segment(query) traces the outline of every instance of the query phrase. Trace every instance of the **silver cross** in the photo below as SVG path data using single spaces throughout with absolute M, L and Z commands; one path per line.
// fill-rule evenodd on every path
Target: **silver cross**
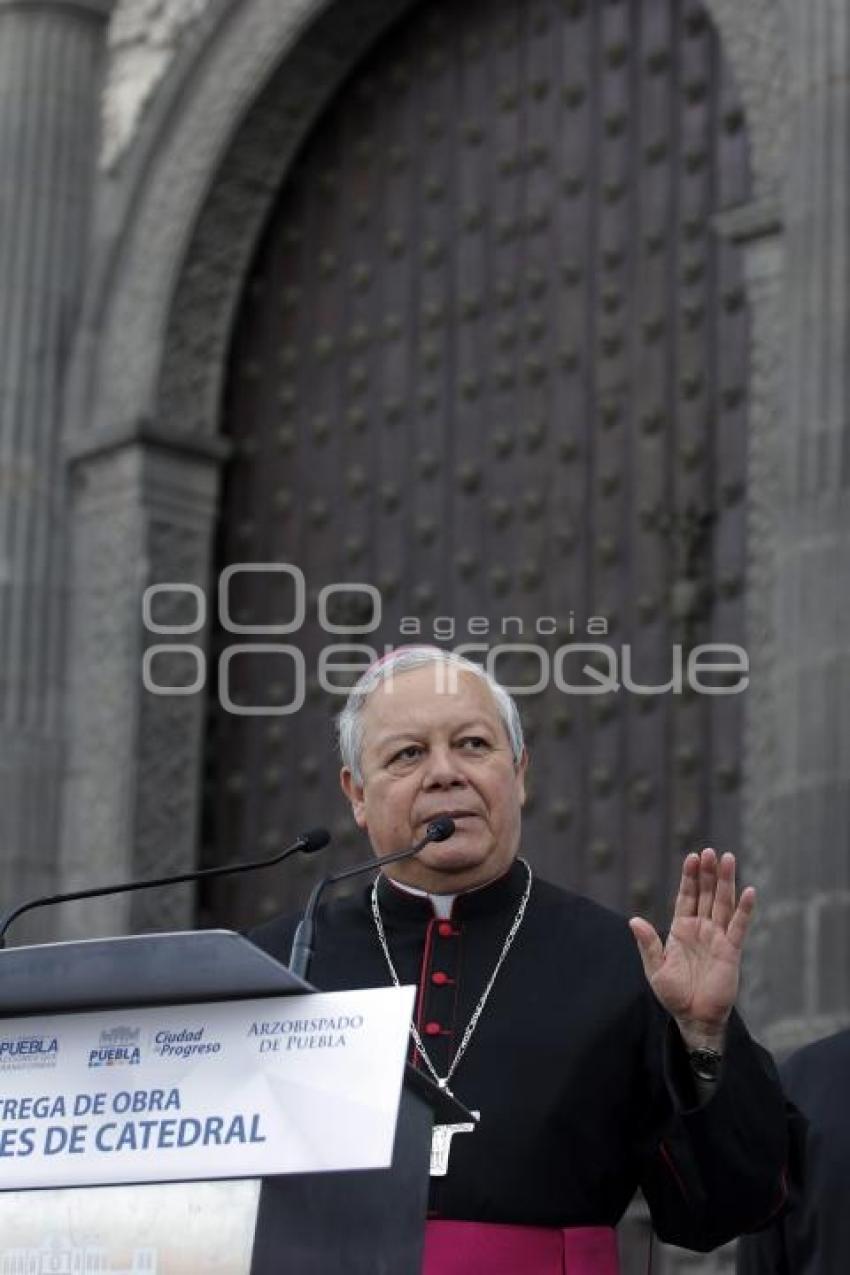
M 475 1117 L 475 1122 L 471 1122 L 445 1125 L 434 1125 L 432 1136 L 430 1167 L 430 1176 L 447 1176 L 452 1137 L 456 1134 L 474 1131 L 477 1122 L 480 1118 L 480 1112 L 474 1110 L 471 1114 Z

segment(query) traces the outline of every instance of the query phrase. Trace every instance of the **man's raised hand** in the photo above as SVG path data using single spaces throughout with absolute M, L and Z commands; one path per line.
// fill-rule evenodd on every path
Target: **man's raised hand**
M 719 860 L 713 848 L 686 855 L 670 932 L 664 944 L 651 923 L 637 916 L 628 922 L 639 948 L 645 974 L 657 999 L 677 1023 L 688 1048 L 707 1047 L 722 1051 L 726 1023 L 737 998 L 743 945 L 755 905 L 755 890 L 751 887 L 744 888 L 736 905 L 735 856 L 726 852 Z

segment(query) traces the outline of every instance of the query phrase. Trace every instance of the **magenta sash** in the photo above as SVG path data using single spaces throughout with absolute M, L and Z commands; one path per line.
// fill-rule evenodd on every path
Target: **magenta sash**
M 615 1230 L 608 1227 L 573 1227 L 564 1229 L 436 1220 L 426 1222 L 425 1245 L 422 1275 L 619 1275 L 619 1261 Z

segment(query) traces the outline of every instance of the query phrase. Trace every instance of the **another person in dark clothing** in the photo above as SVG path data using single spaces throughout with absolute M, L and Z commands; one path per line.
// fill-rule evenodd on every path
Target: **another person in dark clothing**
M 737 1275 L 846 1275 L 850 1270 L 850 1100 L 850 1029 L 811 1044 L 790 1057 L 779 1070 L 790 1098 L 808 1122 L 805 1144 L 805 1170 L 802 1190 L 794 1193 L 793 1207 L 764 1232 L 744 1238 L 738 1246 Z

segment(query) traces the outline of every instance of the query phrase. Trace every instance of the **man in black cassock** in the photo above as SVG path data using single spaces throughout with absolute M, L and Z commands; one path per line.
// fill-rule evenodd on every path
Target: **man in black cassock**
M 762 1233 L 744 1238 L 738 1246 L 737 1275 L 846 1275 L 850 1270 L 850 1104 L 846 1098 L 850 1084 L 850 1029 L 809 1045 L 790 1057 L 780 1069 L 787 1093 L 807 1121 L 804 1185 L 791 1210 Z
M 418 987 L 409 1058 L 481 1116 L 471 1131 L 436 1134 L 423 1271 L 428 1275 L 555 1275 L 613 1275 L 618 1270 L 614 1229 L 638 1186 L 644 1191 L 658 1236 L 674 1244 L 705 1251 L 768 1222 L 785 1201 L 787 1146 L 784 1100 L 770 1056 L 753 1043 L 735 1009 L 742 947 L 755 902 L 752 887 L 736 898 L 734 857 L 708 850 L 686 856 L 671 929 L 665 943 L 645 919 L 626 920 L 589 900 L 536 878 L 519 852 L 527 756 L 515 703 L 480 667 L 436 648 L 401 648 L 366 671 L 351 693 L 338 723 L 343 766 L 341 780 L 355 819 L 380 857 L 416 842 L 437 815 L 456 823 L 452 837 L 388 868 L 355 897 L 320 908 L 311 980 L 322 991 L 410 983 Z M 274 920 L 251 937 L 286 962 L 297 918 Z

